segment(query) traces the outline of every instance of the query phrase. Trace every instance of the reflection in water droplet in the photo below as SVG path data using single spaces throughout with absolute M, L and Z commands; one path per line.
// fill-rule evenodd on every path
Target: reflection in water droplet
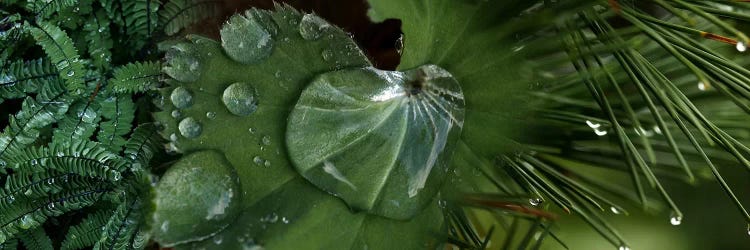
M 268 57 L 272 53 L 274 46 L 274 37 L 278 30 L 277 24 L 272 19 L 264 10 L 252 9 L 247 11 L 244 15 L 236 15 L 230 18 L 229 22 L 222 27 L 220 31 L 222 47 L 229 57 L 239 62 L 247 64 L 256 63 L 261 61 Z
M 698 89 L 702 91 L 706 91 L 709 87 L 709 84 L 708 84 L 704 82 L 699 82 L 698 85 Z
M 608 131 L 605 129 L 601 127 L 603 126 L 599 123 L 595 123 L 588 120 L 586 120 L 586 124 L 591 128 L 593 129 L 595 134 L 598 136 L 602 136 L 607 135 Z
M 283 219 L 281 219 L 284 224 L 288 224 L 290 221 L 288 218 L 284 217 L 281 218 Z
M 278 221 L 279 217 L 275 212 L 273 213 L 271 213 L 261 218 L 260 221 L 266 223 L 275 223 Z
M 319 39 L 322 35 L 330 26 L 326 21 L 314 14 L 307 13 L 303 16 L 301 22 L 299 26 L 299 32 L 302 37 L 307 40 L 315 40 Z
M 170 96 L 170 98 L 174 106 L 180 109 L 188 108 L 188 107 L 192 106 L 193 102 L 193 98 L 191 94 L 186 88 L 182 87 L 176 87 L 172 92 Z
M 255 129 L 253 128 L 249 128 L 248 131 L 249 132 L 252 134 L 256 133 L 255 132 Z
M 180 122 L 178 126 L 179 131 L 181 135 L 187 138 L 193 138 L 197 137 L 201 134 L 202 130 L 201 126 L 196 120 L 191 117 L 187 117 L 181 121 Z
M 445 209 L 447 206 L 447 201 L 445 200 L 439 200 L 438 203 L 439 207 L 443 209 Z
M 742 42 L 738 42 L 736 45 L 736 47 L 737 51 L 741 52 L 745 52 L 747 50 L 747 46 L 746 44 Z
M 258 101 L 255 89 L 251 84 L 240 82 L 232 84 L 224 90 L 222 97 L 222 101 L 227 109 L 234 115 L 245 116 L 252 114 L 258 107 Z

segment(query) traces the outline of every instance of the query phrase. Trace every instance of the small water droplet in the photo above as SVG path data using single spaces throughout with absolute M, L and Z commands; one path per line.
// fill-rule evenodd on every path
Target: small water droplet
M 271 223 L 275 223 L 278 221 L 279 217 L 275 212 L 273 213 L 271 213 L 265 216 L 260 219 L 261 222 Z
M 290 222 L 288 218 L 284 217 L 283 216 L 281 220 L 284 224 L 288 224 Z
M 191 117 L 187 117 L 181 121 L 180 122 L 178 126 L 179 131 L 181 135 L 187 138 L 193 138 L 197 137 L 201 134 L 202 130 L 201 126 L 196 120 Z
M 66 75 L 69 77 L 70 77 L 74 76 L 75 72 L 73 70 L 69 70 Z
M 253 159 L 253 162 L 257 165 L 262 166 L 260 165 L 264 165 L 265 160 L 263 159 L 259 156 L 255 156 Z
M 188 107 L 192 106 L 193 102 L 193 98 L 191 94 L 186 88 L 182 87 L 176 87 L 172 92 L 170 96 L 170 98 L 174 106 L 180 109 L 188 108 Z
M 625 245 L 622 245 L 618 247 L 618 250 L 630 250 L 630 249 L 629 247 Z
M 269 145 L 271 144 L 271 140 L 270 136 L 266 135 L 262 137 L 262 143 L 265 145 Z
M 182 113 L 178 110 L 174 110 L 171 112 L 171 116 L 174 118 L 178 118 L 182 116 Z
M 215 119 L 216 117 L 216 113 L 214 112 L 207 112 L 206 115 L 207 118 L 211 119 Z
M 445 209 L 447 206 L 447 202 L 446 200 L 442 200 L 442 199 L 438 201 L 438 204 L 440 208 Z
M 249 132 L 252 134 L 256 133 L 255 132 L 255 129 L 253 128 L 249 128 L 248 131 Z
M 52 202 L 48 204 L 47 207 L 47 208 L 51 210 L 54 209 L 56 208 L 54 207 L 56 207 L 54 202 Z
M 621 212 L 619 209 L 613 206 L 611 207 L 610 208 L 611 212 L 615 214 L 620 214 Z
M 172 133 L 169 137 L 170 141 L 172 141 L 173 142 L 178 140 L 178 138 L 176 134 L 174 133 Z
M 330 26 L 330 24 L 318 16 L 314 14 L 308 13 L 303 16 L 301 22 L 299 26 L 299 32 L 302 37 L 307 40 L 315 40 L 319 39 L 322 35 Z
M 264 166 L 266 167 L 270 167 L 271 166 L 271 162 L 269 160 L 265 160 L 264 162 Z
M 541 204 L 542 202 L 543 204 L 543 199 L 539 198 L 530 198 L 529 200 L 529 204 L 533 206 L 537 206 Z
M 28 215 L 23 216 L 20 222 L 19 223 L 19 227 L 22 229 L 30 229 L 35 223 L 35 222 L 32 215 L 30 214 L 26 214 Z
M 330 61 L 333 57 L 333 52 L 330 50 L 326 49 L 322 51 L 322 56 L 325 61 Z
M 47 180 L 47 184 L 49 185 L 53 185 L 55 182 L 55 180 L 51 178 Z
M 227 55 L 231 58 L 239 62 L 247 64 L 256 63 L 268 57 L 272 53 L 274 46 L 274 37 L 278 31 L 278 27 L 271 17 L 265 12 L 255 9 L 251 9 L 243 15 L 236 15 L 230 18 L 229 22 L 224 25 L 220 30 L 221 44 Z
M 678 215 L 672 215 L 670 218 L 670 222 L 671 224 L 676 226 L 681 224 L 682 220 L 682 217 Z
M 738 42 L 736 45 L 736 47 L 737 51 L 741 52 L 745 52 L 747 50 L 747 46 L 746 44 L 742 42 Z
M 258 101 L 255 89 L 252 85 L 246 83 L 238 82 L 232 84 L 224 90 L 222 97 L 222 101 L 227 109 L 234 115 L 245 116 L 252 114 L 258 107 Z
M 274 75 L 275 78 L 280 79 L 282 76 L 282 72 L 279 70 L 277 70 Z
M 37 159 L 31 159 L 30 164 L 33 166 L 37 165 L 38 163 Z
M 701 81 L 701 82 L 698 83 L 698 89 L 701 91 L 705 91 L 709 88 L 709 84 Z

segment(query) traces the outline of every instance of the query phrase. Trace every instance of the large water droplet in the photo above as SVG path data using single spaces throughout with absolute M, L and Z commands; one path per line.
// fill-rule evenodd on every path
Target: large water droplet
M 246 116 L 252 114 L 257 109 L 258 105 L 255 88 L 251 85 L 247 83 L 238 82 L 232 84 L 224 90 L 222 97 L 223 103 L 232 114 L 240 116 Z
M 299 32 L 302 37 L 307 40 L 315 40 L 319 39 L 322 35 L 330 26 L 330 24 L 318 16 L 314 14 L 305 14 L 302 18 L 301 22 L 299 26 Z
M 200 58 L 195 48 L 188 44 L 177 44 L 168 49 L 165 56 L 167 64 L 163 69 L 164 72 L 171 77 L 181 82 L 194 82 L 198 80 L 202 72 L 202 65 L 200 61 Z
M 188 107 L 192 106 L 193 102 L 193 98 L 189 91 L 186 88 L 182 87 L 176 87 L 172 92 L 170 96 L 170 98 L 174 106 L 180 109 L 188 108 Z
M 73 70 L 69 70 L 66 75 L 69 77 L 70 77 L 74 76 L 75 72 Z
M 179 131 L 181 135 L 187 138 L 194 138 L 200 136 L 202 129 L 201 125 L 196 120 L 191 117 L 187 117 L 181 121 L 180 122 L 178 126 Z
M 236 15 L 230 18 L 229 22 L 224 25 L 220 31 L 222 46 L 229 57 L 239 62 L 247 64 L 256 63 L 261 61 L 268 57 L 272 53 L 274 45 L 274 37 L 278 29 L 275 23 L 266 11 L 255 9 L 251 9 L 243 15 Z

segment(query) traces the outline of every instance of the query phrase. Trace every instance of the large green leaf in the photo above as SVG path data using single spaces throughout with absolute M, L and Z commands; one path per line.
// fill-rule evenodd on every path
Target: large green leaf
M 299 172 L 314 184 L 344 199 L 353 208 L 399 219 L 407 219 L 412 217 L 434 198 L 447 174 L 451 155 L 463 125 L 463 96 L 457 82 L 449 73 L 434 65 L 427 65 L 404 73 L 380 70 L 372 68 L 341 70 L 320 75 L 305 89 L 289 118 L 287 140 L 290 156 Z
M 211 229 L 211 238 L 177 246 L 177 248 L 247 249 L 257 244 L 270 249 L 344 249 L 369 247 L 378 249 L 397 248 L 423 248 L 426 241 L 430 243 L 442 224 L 442 216 L 436 202 L 410 221 L 400 221 L 360 212 L 351 211 L 344 201 L 312 185 L 296 172 L 288 157 L 285 136 L 288 116 L 305 86 L 317 75 L 338 69 L 369 67 L 370 63 L 345 32 L 331 26 L 317 30 L 321 35 L 300 34 L 304 16 L 289 7 L 278 7 L 275 12 L 251 10 L 243 16 L 232 18 L 230 22 L 242 22 L 228 25 L 222 31 L 222 43 L 195 36 L 174 45 L 167 52 L 168 62 L 163 70 L 174 79 L 162 92 L 161 111 L 155 114 L 156 119 L 166 128 L 160 133 L 171 140 L 170 148 L 186 154 L 207 150 L 219 151 L 239 176 L 241 215 L 224 229 Z M 169 237 L 191 239 L 193 230 L 171 230 Z M 237 48 L 270 49 L 270 53 L 248 53 Z M 248 32 L 261 32 L 266 34 L 245 34 Z M 184 218 L 199 222 L 201 218 Z M 196 227 L 213 226 L 200 223 Z M 226 55 L 238 51 L 242 54 Z M 306 28 L 302 33 L 312 31 Z

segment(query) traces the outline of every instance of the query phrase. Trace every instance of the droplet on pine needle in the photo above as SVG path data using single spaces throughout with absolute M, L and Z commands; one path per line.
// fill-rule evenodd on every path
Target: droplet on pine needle
M 745 52 L 747 50 L 747 46 L 746 44 L 742 42 L 738 42 L 736 45 L 736 47 L 737 51 L 741 52 Z

